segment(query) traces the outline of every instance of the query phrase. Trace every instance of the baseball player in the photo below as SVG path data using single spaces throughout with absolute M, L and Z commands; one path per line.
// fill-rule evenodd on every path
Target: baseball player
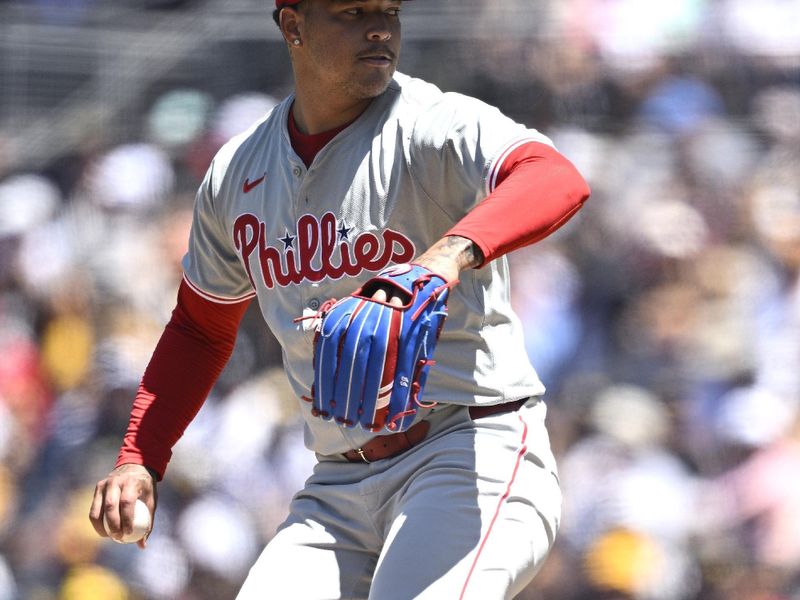
M 139 498 L 155 511 L 157 481 L 164 478 L 172 447 L 196 414 L 232 352 L 240 319 L 253 298 L 282 348 L 285 369 L 306 422 L 305 445 L 319 458 L 312 475 L 292 501 L 289 515 L 252 568 L 238 597 L 310 599 L 512 598 L 528 584 L 551 548 L 559 524 L 561 496 L 544 421 L 543 386 L 526 357 L 520 324 L 510 307 L 507 253 L 542 239 L 568 220 L 590 195 L 586 182 L 543 134 L 511 121 L 492 106 L 395 72 L 400 48 L 400 0 L 277 0 L 274 16 L 287 45 L 295 78 L 295 92 L 246 132 L 229 141 L 215 157 L 200 188 L 176 306 L 142 379 L 115 469 L 97 485 L 89 517 L 100 536 L 105 515 L 112 538 L 130 530 L 134 501 Z M 379 352 L 354 350 L 367 337 L 374 341 L 389 321 L 354 329 L 355 313 L 375 315 L 389 307 L 388 318 L 401 333 Z M 426 352 L 412 374 L 398 375 L 405 341 Z M 382 397 L 350 402 L 351 391 L 379 380 Z M 421 334 L 411 326 L 422 318 L 441 324 Z M 352 310 L 328 299 L 353 299 L 359 305 Z M 341 334 L 333 352 L 322 345 Z M 347 378 L 348 390 L 329 392 Z M 343 320 L 331 321 L 337 310 L 346 310 Z M 396 408 L 395 392 L 405 394 Z M 351 328 L 339 333 L 340 321 Z

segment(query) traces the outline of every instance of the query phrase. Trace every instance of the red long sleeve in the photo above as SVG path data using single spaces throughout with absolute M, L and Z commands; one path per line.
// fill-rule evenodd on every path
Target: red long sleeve
M 472 240 L 483 252 L 485 264 L 511 251 L 538 241 L 549 235 L 565 223 L 579 210 L 590 194 L 589 187 L 570 161 L 550 146 L 537 142 L 528 142 L 513 150 L 498 166 L 495 186 L 488 196 L 453 227 L 445 235 L 458 235 Z
M 161 479 L 171 456 L 173 447 L 198 412 L 233 351 L 239 324 L 249 304 L 249 300 L 231 304 L 214 303 L 201 297 L 183 281 L 179 289 L 177 304 L 147 367 L 134 400 L 128 427 L 117 461 L 117 466 L 130 463 L 142 464 L 156 471 Z

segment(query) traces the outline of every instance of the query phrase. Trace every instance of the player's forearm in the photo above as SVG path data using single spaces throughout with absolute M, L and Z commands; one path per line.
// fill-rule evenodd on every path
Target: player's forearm
M 155 470 L 162 478 L 171 455 L 171 449 L 197 414 L 232 353 L 239 322 L 246 309 L 247 302 L 230 305 L 215 305 L 202 299 L 183 284 L 179 293 L 178 304 L 157 345 L 134 400 L 128 427 L 117 461 L 117 466 L 129 463 L 141 464 Z
M 459 273 L 465 269 L 477 267 L 483 263 L 483 255 L 479 247 L 470 239 L 456 235 L 448 235 L 442 238 L 421 255 L 414 260 L 415 263 L 424 266 L 433 272 L 439 274 L 449 281 L 457 279 Z
M 516 249 L 543 239 L 558 229 L 574 215 L 588 198 L 590 193 L 589 187 L 573 165 L 553 148 L 541 143 L 531 143 L 521 147 L 507 158 L 501 169 L 496 188 L 448 232 L 473 240 L 488 262 Z
M 117 465 L 133 462 L 151 467 L 162 477 L 171 456 L 171 450 L 198 412 L 231 354 L 228 349 L 211 349 L 169 327 L 164 333 L 155 351 L 135 397 L 128 426 L 118 458 Z

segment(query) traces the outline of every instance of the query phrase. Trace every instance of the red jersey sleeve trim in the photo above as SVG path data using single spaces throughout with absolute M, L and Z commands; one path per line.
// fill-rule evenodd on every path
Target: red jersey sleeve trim
M 498 154 L 498 158 L 494 162 L 486 180 L 486 186 L 485 190 L 487 195 L 494 191 L 497 185 L 502 182 L 507 173 L 506 171 L 502 176 L 504 164 L 507 171 L 507 160 L 514 151 L 521 147 L 531 143 L 544 144 L 540 139 L 531 137 L 521 138 L 510 143 Z M 511 162 L 517 162 L 512 160 Z
M 184 272 L 182 279 L 196 294 L 203 298 L 212 302 L 223 304 L 234 304 L 251 299 L 256 295 L 256 291 L 251 291 L 238 297 L 227 297 L 215 295 L 205 291 L 191 281 L 188 276 Z
M 509 252 L 545 238 L 563 225 L 581 208 L 590 195 L 589 187 L 572 163 L 550 146 L 538 141 L 525 141 L 510 145 L 504 153 L 505 157 L 494 166 L 488 181 L 493 188 L 490 194 L 445 234 L 461 236 L 471 240 L 483 251 L 484 261 L 481 266 Z
M 185 278 L 179 287 L 177 304 L 146 369 L 134 400 L 127 430 L 115 465 L 134 463 L 146 466 L 157 472 L 159 480 L 163 477 L 174 446 L 201 407 L 232 353 L 239 324 L 249 304 L 249 300 L 224 304 L 211 301 L 197 294 Z

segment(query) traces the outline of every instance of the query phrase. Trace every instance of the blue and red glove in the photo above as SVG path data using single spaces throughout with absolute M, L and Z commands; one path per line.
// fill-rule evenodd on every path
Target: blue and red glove
M 322 308 L 314 343 L 314 383 L 312 389 L 312 414 L 350 428 L 358 426 L 376 432 L 384 428 L 393 432 L 405 431 L 412 423 L 418 407 L 433 406 L 422 403 L 421 397 L 436 344 L 446 317 L 449 288 L 457 282 L 448 282 L 424 267 L 412 264 L 400 264 L 386 269 L 349 296 Z M 400 307 L 372 299 L 372 295 L 378 287 L 390 288 L 405 301 Z

